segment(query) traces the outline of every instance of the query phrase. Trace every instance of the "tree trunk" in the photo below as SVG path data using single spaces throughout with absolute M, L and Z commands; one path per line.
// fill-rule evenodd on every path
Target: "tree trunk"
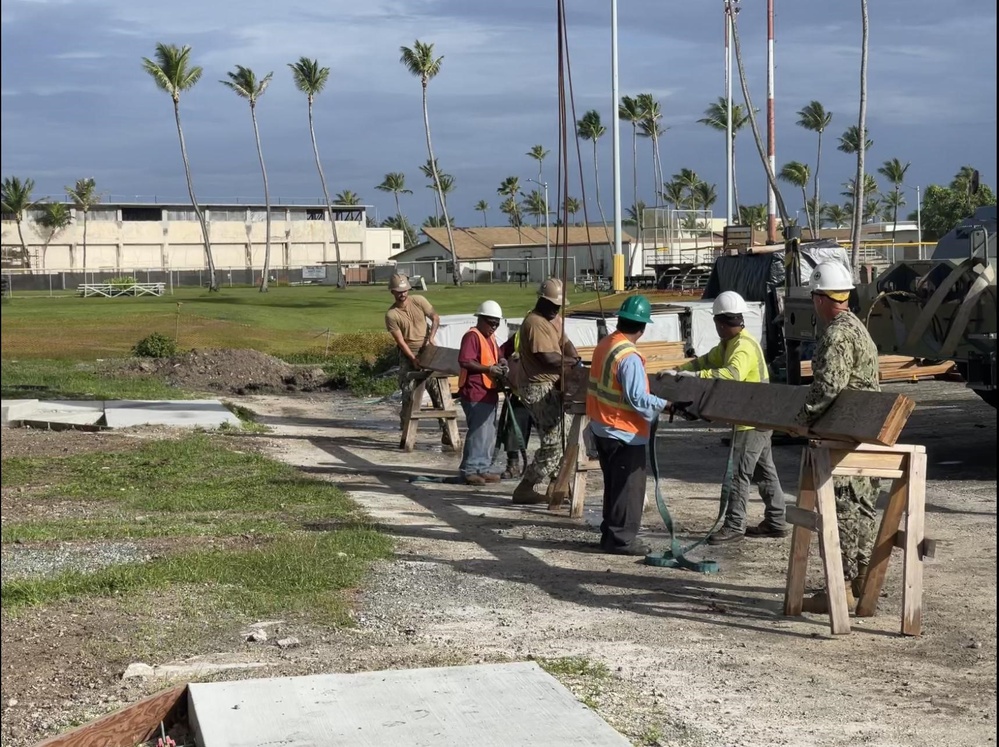
M 816 165 L 814 177 L 814 188 L 813 192 L 814 210 L 814 220 L 813 224 L 816 231 L 821 231 L 821 215 L 820 217 L 821 208 L 819 200 L 820 193 L 819 188 L 819 172 L 821 161 L 822 139 L 823 133 L 821 129 L 818 133 L 818 141 Z M 813 235 L 813 239 L 817 239 L 818 235 Z
M 807 200 L 807 194 L 806 190 L 807 184 L 807 179 L 801 186 L 804 211 L 806 215 L 806 221 L 812 240 L 815 240 L 816 234 L 811 215 L 808 209 Z
M 212 253 L 208 227 L 203 212 L 196 199 L 186 146 L 181 124 L 178 99 L 174 99 L 175 119 L 178 133 L 188 189 L 192 205 L 203 232 L 204 242 L 209 280 L 209 290 L 218 292 L 219 288 L 214 260 Z
M 402 221 L 401 207 L 400 204 L 399 193 L 397 190 L 394 194 L 395 201 L 397 209 L 397 218 L 399 221 L 400 228 L 404 225 Z
M 740 202 L 739 201 L 736 172 L 736 159 L 735 134 L 733 134 L 732 143 L 732 152 L 731 157 L 732 163 L 733 195 L 735 202 L 736 216 L 736 220 L 738 220 L 738 215 Z
M 453 232 L 446 205 L 445 196 L 441 187 L 438 170 L 433 151 L 429 119 L 427 96 L 427 84 L 424 80 L 422 88 L 423 111 L 427 146 L 434 183 L 445 223 L 453 269 L 453 283 L 457 286 L 461 286 L 461 273 L 455 248 Z
M 251 116 L 261 172 L 264 192 L 265 206 L 265 223 L 266 229 L 264 263 L 260 289 L 261 294 L 268 291 L 271 250 L 271 221 L 272 221 L 268 179 L 262 149 L 258 126 L 255 114 L 255 103 L 250 103 Z M 252 262 L 252 242 L 251 244 L 251 264 Z
M 597 138 L 593 138 L 593 145 L 594 166 L 595 180 L 595 193 L 598 210 L 604 230 L 606 240 L 609 246 L 611 246 L 613 252 L 613 240 L 608 230 L 606 221 L 602 207 L 600 197 L 600 192 L 598 166 Z
M 317 170 L 320 178 L 325 204 L 328 212 L 335 252 L 335 257 L 337 273 L 337 288 L 346 288 L 346 279 L 343 271 L 342 260 L 337 228 L 324 172 L 321 162 L 314 126 L 313 98 L 310 94 L 308 101 L 308 114 L 310 133 Z
M 483 227 L 488 227 L 487 220 L 487 215 L 485 210 L 481 211 L 483 215 Z
M 88 218 L 88 211 L 83 211 L 83 269 L 85 275 L 87 266 L 87 240 Z
M 897 225 L 900 189 L 898 184 L 895 185 L 895 199 L 893 205 L 893 223 L 892 244 L 893 252 L 892 261 L 895 262 L 895 250 L 897 230 Z
M 732 39 L 735 52 L 741 87 L 755 144 L 766 174 L 768 183 L 775 196 L 779 215 L 785 226 L 789 223 L 788 215 L 777 180 L 768 158 L 755 116 L 741 53 L 741 45 L 737 25 L 733 16 L 732 27 Z
M 867 84 L 869 25 L 867 0 L 861 0 L 862 28 L 861 68 L 860 73 L 860 100 L 858 124 L 858 142 L 856 180 L 854 186 L 854 211 L 851 235 L 851 263 L 855 277 L 859 279 L 861 230 L 863 223 L 864 193 L 865 179 L 864 181 L 866 140 Z
M 30 269 L 31 267 L 31 260 L 27 245 L 24 239 L 22 224 L 23 219 L 17 216 L 16 222 L 19 239 L 21 244 L 23 261 L 25 268 Z

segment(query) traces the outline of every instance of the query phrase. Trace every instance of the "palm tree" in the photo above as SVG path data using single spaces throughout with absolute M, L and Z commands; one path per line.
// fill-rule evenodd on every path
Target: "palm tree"
M 489 204 L 484 200 L 479 200 L 474 207 L 474 210 L 482 213 L 483 217 L 483 226 L 487 228 L 487 213 L 489 209 Z
M 855 184 L 864 184 L 866 150 L 874 144 L 867 137 L 868 133 L 866 124 L 867 110 L 869 25 L 868 0 L 861 0 L 861 19 L 862 35 L 860 77 L 860 94 L 858 124 L 854 133 L 855 138 L 857 161 Z M 859 278 L 859 269 L 861 230 L 864 206 L 859 191 L 855 196 L 852 237 L 851 242 L 851 263 L 854 272 Z
M 674 179 L 663 185 L 663 189 L 659 194 L 667 204 L 671 204 L 675 210 L 679 210 L 685 201 L 686 195 L 686 186 Z
M 314 125 L 314 99 L 326 86 L 330 73 L 330 67 L 321 67 L 316 59 L 301 57 L 297 63 L 288 63 L 297 89 L 306 95 L 308 106 L 308 120 L 315 161 L 321 184 L 325 204 L 328 214 L 334 246 L 337 272 L 337 288 L 346 288 L 346 279 L 343 270 L 341 251 L 335 217 L 319 152 Z
M 412 190 L 405 187 L 405 174 L 401 172 L 391 172 L 386 174 L 381 184 L 376 186 L 377 190 L 393 194 L 397 211 L 396 216 L 402 216 L 399 198 L 399 194 L 412 194 Z
M 644 114 L 637 99 L 630 96 L 623 96 L 619 105 L 619 119 L 630 123 L 632 127 L 633 171 L 633 204 L 637 204 L 639 200 L 638 193 L 637 151 L 638 133 L 639 124 L 643 118 Z M 641 221 L 643 216 L 639 215 L 636 219 L 637 229 L 640 237 L 642 228 Z
M 265 92 L 273 76 L 273 71 L 259 80 L 251 69 L 238 65 L 235 70 L 227 73 L 229 79 L 220 81 L 225 86 L 242 98 L 248 101 L 260 168 L 262 177 L 265 205 L 265 254 L 260 289 L 261 294 L 269 291 L 268 282 L 270 268 L 271 246 L 271 210 L 268 180 L 255 109 L 258 100 Z
M 92 207 L 100 202 L 100 196 L 96 191 L 96 184 L 94 178 L 85 178 L 77 180 L 74 186 L 64 188 L 75 209 L 83 213 L 83 254 L 82 258 L 84 271 L 86 270 L 87 258 L 88 213 Z
M 677 203 L 678 209 L 680 205 L 684 205 L 688 209 L 695 209 L 695 203 L 693 197 L 694 190 L 701 181 L 698 175 L 692 170 L 688 168 L 682 168 L 680 172 L 673 175 L 671 183 L 679 187 L 683 195 Z
M 850 126 L 839 136 L 837 150 L 847 154 L 857 154 L 859 151 L 859 130 L 857 126 Z M 865 134 L 864 151 L 868 150 L 872 148 L 874 143 L 867 132 L 865 127 Z
M 544 183 L 543 174 L 543 161 L 550 151 L 545 149 L 542 144 L 536 144 L 525 154 L 539 163 L 538 180 L 539 182 Z
M 626 210 L 627 214 L 626 222 L 637 226 L 640 225 L 641 218 L 643 213 L 646 208 L 646 205 L 643 201 L 639 200 Z
M 441 70 L 443 57 L 434 57 L 433 45 L 416 40 L 412 48 L 404 46 L 400 47 L 400 61 L 409 72 L 420 79 L 422 88 L 422 104 L 428 156 L 446 227 L 453 267 L 453 277 L 455 285 L 461 285 L 461 277 L 451 224 L 448 216 L 445 193 L 442 189 L 433 151 L 427 102 L 428 84 Z
M 808 227 L 812 240 L 816 239 L 816 225 L 813 221 L 812 216 L 808 209 L 808 201 L 806 189 L 811 179 L 811 175 L 808 165 L 797 161 L 792 161 L 785 164 L 782 168 L 778 176 L 779 179 L 788 183 L 801 189 Z
M 654 184 L 658 207 L 658 201 L 659 187 L 663 184 L 664 178 L 659 145 L 659 137 L 665 133 L 665 129 L 661 126 L 662 114 L 660 104 L 655 99 L 651 93 L 643 93 L 638 95 L 636 99 L 637 105 L 642 114 L 642 118 L 639 125 L 641 135 L 650 138 L 652 146 L 654 178 Z
M 612 241 L 608 229 L 600 198 L 600 188 L 597 145 L 599 140 L 607 131 L 601 122 L 600 113 L 596 110 L 588 110 L 577 123 L 577 134 L 582 139 L 592 142 L 593 151 L 596 201 L 608 244 Z
M 535 189 L 526 195 L 523 202 L 524 212 L 528 215 L 535 217 L 538 225 L 540 224 L 547 214 L 547 206 L 544 194 L 541 190 Z
M 741 225 L 746 225 L 750 226 L 755 230 L 765 230 L 768 222 L 768 209 L 766 204 L 757 204 L 753 205 L 739 205 L 739 220 Z
M 209 278 L 209 291 L 219 291 L 207 222 L 196 198 L 184 136 L 181 124 L 179 106 L 181 93 L 190 90 L 201 78 L 204 70 L 199 66 L 191 66 L 190 61 L 191 46 L 180 46 L 158 43 L 154 54 L 155 60 L 147 58 L 142 59 L 144 70 L 151 76 L 158 87 L 171 96 L 189 195 L 192 202 L 192 207 L 202 228 Z
M 896 242 L 898 209 L 906 204 L 901 192 L 901 188 L 907 171 L 911 164 L 910 162 L 902 163 L 897 157 L 886 161 L 877 169 L 878 173 L 885 177 L 893 186 L 893 192 L 889 195 L 892 199 L 885 199 L 885 205 L 893 210 L 891 218 L 893 225 L 892 240 L 893 246 Z
M 878 185 L 874 176 L 870 174 L 865 174 L 863 183 L 864 187 L 861 199 L 867 199 L 872 195 L 876 195 L 879 191 Z M 852 179 L 843 184 L 844 191 L 840 194 L 851 201 L 853 201 L 856 195 L 855 188 L 855 181 Z
M 510 224 L 518 228 L 518 241 L 522 243 L 522 235 L 521 228 L 522 224 L 520 208 L 520 204 L 517 199 L 520 194 L 519 178 L 515 176 L 509 176 L 503 180 L 501 184 L 497 189 L 497 194 L 506 198 L 500 206 L 500 210 L 508 216 Z
M 569 217 L 574 223 L 574 217 L 582 208 L 581 202 L 576 198 L 567 195 L 563 202 L 562 209 Z
M 57 233 L 69 226 L 72 221 L 71 211 L 66 203 L 57 202 L 57 203 L 46 202 L 41 205 L 41 213 L 37 220 L 38 224 L 46 231 L 46 236 L 43 243 L 41 259 L 41 266 L 45 268 L 45 259 L 49 245 Z
M 819 194 L 819 171 L 821 163 L 822 141 L 823 132 L 829 127 L 833 116 L 831 112 L 827 112 L 819 101 L 814 100 L 798 111 L 798 126 L 818 134 L 818 139 L 816 163 L 813 178 L 813 195 L 812 226 L 817 232 L 821 226 L 821 220 Z M 816 233 L 812 238 L 818 238 Z
M 700 180 L 691 191 L 691 200 L 695 207 L 700 209 L 707 210 L 711 208 L 717 200 L 717 194 L 716 185 L 708 183 Z
M 350 190 L 343 190 L 335 195 L 334 198 L 335 204 L 343 206 L 356 206 L 361 204 L 361 200 L 357 193 Z
M 438 215 L 434 216 L 428 216 L 422 224 L 422 228 L 437 228 L 446 227 L 445 221 L 443 217 Z
M 29 178 L 22 181 L 18 176 L 3 178 L 0 188 L 0 199 L 2 212 L 13 216 L 17 226 L 19 240 L 21 245 L 22 256 L 25 266 L 30 268 L 30 255 L 24 238 L 22 225 L 26 212 L 33 208 L 37 202 L 31 197 L 35 184 L 33 180 Z
M 404 245 L 407 250 L 418 244 L 418 235 L 414 226 L 403 216 L 395 215 L 397 216 L 391 216 L 382 221 L 381 226 L 399 230 L 404 233 Z
M 827 222 L 832 224 L 834 228 L 839 229 L 846 225 L 849 215 L 842 205 L 832 203 L 824 206 L 822 216 Z
M 727 100 L 723 97 L 719 97 L 715 102 L 711 103 L 705 111 L 705 116 L 697 121 L 719 132 L 728 133 L 728 111 Z M 735 204 L 739 204 L 736 174 L 736 158 L 735 139 L 737 134 L 747 123 L 749 118 L 747 113 L 742 105 L 732 103 L 732 150 L 731 157 L 732 161 L 733 193 Z

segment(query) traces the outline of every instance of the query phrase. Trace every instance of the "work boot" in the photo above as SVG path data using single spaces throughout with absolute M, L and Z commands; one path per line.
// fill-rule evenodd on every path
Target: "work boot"
M 864 563 L 858 563 L 858 574 L 851 582 L 851 588 L 854 596 L 859 599 L 862 595 L 864 587 L 866 583 L 868 572 L 868 564 Z
M 510 479 L 520 477 L 522 471 L 519 463 L 519 459 L 515 457 L 515 458 L 508 459 L 506 467 L 504 471 L 501 475 L 501 479 Z
M 760 525 L 747 527 L 746 532 L 746 537 L 761 538 L 782 538 L 787 537 L 790 533 L 790 529 L 787 525 L 781 526 L 777 526 L 763 521 Z
M 492 484 L 499 483 L 501 479 L 500 475 L 494 474 L 480 473 L 478 477 L 482 478 L 486 484 Z
M 829 602 L 828 595 L 826 590 L 822 590 L 803 600 L 802 612 L 818 614 L 829 614 Z M 856 606 L 857 602 L 852 590 L 850 581 L 845 581 L 845 587 L 848 611 L 853 612 Z
M 533 505 L 537 504 L 548 503 L 548 498 L 543 494 L 537 492 L 534 488 L 533 484 L 525 480 L 522 480 L 515 489 L 512 496 L 512 503 L 520 505 Z
M 474 474 L 470 474 L 464 477 L 464 483 L 467 485 L 471 485 L 478 486 L 485 485 L 487 481 L 486 481 L 482 475 Z
M 708 537 L 707 542 L 710 545 L 718 545 L 726 543 L 743 541 L 744 533 L 730 527 L 723 527 Z
M 603 553 L 610 554 L 632 556 L 640 556 L 644 557 L 652 552 L 651 546 L 637 539 L 628 544 L 609 548 L 601 544 L 601 549 Z

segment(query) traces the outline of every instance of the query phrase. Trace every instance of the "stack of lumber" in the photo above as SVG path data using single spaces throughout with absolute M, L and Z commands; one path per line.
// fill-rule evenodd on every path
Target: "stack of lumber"
M 906 356 L 886 355 L 879 358 L 879 378 L 882 383 L 897 381 L 909 381 L 913 382 L 954 373 L 956 369 L 955 363 L 951 361 L 925 364 L 918 359 Z M 801 376 L 806 379 L 812 377 L 812 366 L 811 361 L 802 361 L 801 366 Z
M 668 376 L 650 379 L 652 391 L 690 414 L 709 421 L 796 433 L 803 433 L 795 418 L 804 404 L 807 388 L 778 384 L 764 384 Z M 888 446 L 894 445 L 916 404 L 904 395 L 887 392 L 843 391 L 826 412 L 806 431 L 809 437 L 856 443 L 866 443 Z

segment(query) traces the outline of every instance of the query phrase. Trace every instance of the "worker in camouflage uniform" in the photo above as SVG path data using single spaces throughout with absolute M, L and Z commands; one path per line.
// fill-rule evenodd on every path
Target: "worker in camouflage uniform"
M 818 265 L 812 273 L 810 283 L 816 315 L 826 327 L 817 345 L 812 362 L 813 378 L 804 404 L 797 417 L 798 424 L 806 428 L 821 416 L 843 390 L 880 391 L 878 352 L 868 331 L 860 319 L 848 309 L 849 293 L 854 287 L 852 275 L 845 266 L 837 262 L 826 262 Z M 837 517 L 848 605 L 852 610 L 863 587 L 876 535 L 876 503 L 881 488 L 878 478 L 850 477 L 834 477 L 834 485 Z M 805 600 L 805 612 L 828 613 L 828 595 L 823 591 Z
M 563 338 L 562 329 L 556 322 L 565 300 L 562 283 L 558 279 L 550 278 L 541 285 L 535 307 L 525 318 L 519 332 L 520 336 L 517 353 L 524 383 L 518 387 L 520 399 L 528 408 L 539 438 L 539 446 L 511 498 L 515 504 L 548 503 L 548 498 L 534 488 L 547 479 L 554 479 L 559 471 L 563 456 L 563 432 L 568 430 L 562 399 L 561 376 L 563 369 L 581 365 L 580 358 L 571 342 Z

